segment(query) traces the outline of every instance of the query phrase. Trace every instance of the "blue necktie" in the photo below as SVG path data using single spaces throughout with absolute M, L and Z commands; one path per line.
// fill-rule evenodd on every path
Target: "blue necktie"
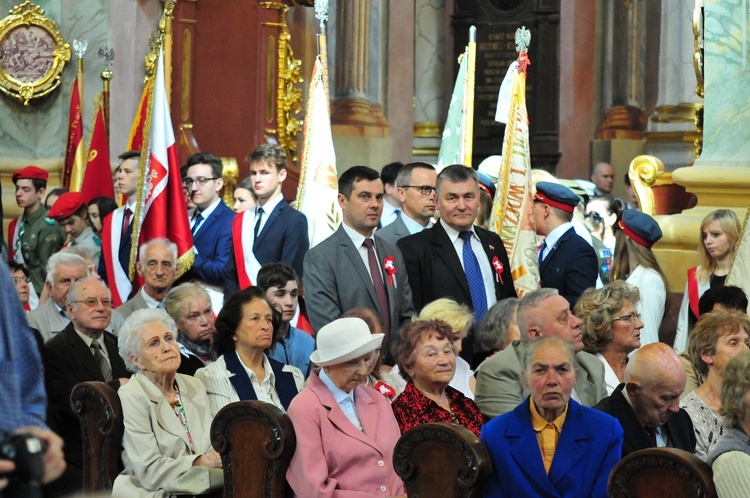
M 204 220 L 202 214 L 198 214 L 193 225 L 193 227 L 191 231 L 193 236 L 195 236 L 199 228 Z
M 544 259 L 544 253 L 546 249 L 546 241 L 543 241 L 539 251 L 538 258 L 538 262 L 540 267 L 541 266 Z
M 464 243 L 463 248 L 463 257 L 464 269 L 471 295 L 476 323 L 480 323 L 487 311 L 487 299 L 484 282 L 479 264 L 471 245 L 472 231 L 465 231 L 458 234 Z

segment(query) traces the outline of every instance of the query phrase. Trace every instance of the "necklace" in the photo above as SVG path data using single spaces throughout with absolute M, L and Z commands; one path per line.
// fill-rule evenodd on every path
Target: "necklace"
M 708 400 L 712 405 L 718 409 L 721 408 L 721 405 L 717 403 L 713 400 L 709 394 L 707 389 L 705 387 L 701 386 L 701 388 L 704 394 Z

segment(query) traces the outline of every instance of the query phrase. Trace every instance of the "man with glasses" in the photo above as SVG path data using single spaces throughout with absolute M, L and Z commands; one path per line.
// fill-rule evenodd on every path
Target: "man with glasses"
M 42 304 L 27 314 L 27 322 L 30 327 L 37 330 L 45 341 L 50 339 L 69 325 L 70 319 L 66 309 L 66 301 L 70 288 L 77 281 L 91 276 L 85 260 L 80 256 L 64 250 L 50 257 L 47 266 L 47 274 L 46 287 L 49 293 L 49 298 Z M 124 321 L 123 317 L 115 311 L 109 324 L 105 328 L 116 335 Z
M 432 227 L 433 223 L 433 216 L 436 210 L 437 202 L 435 191 L 437 174 L 433 166 L 426 163 L 417 162 L 408 164 L 400 170 L 396 179 L 397 195 L 402 204 L 402 211 L 394 221 L 376 232 L 376 236 L 394 245 L 402 238 Z
M 225 183 L 222 178 L 223 166 L 220 158 L 210 153 L 197 153 L 190 156 L 186 162 L 187 174 L 183 180 L 196 207 L 190 221 L 195 250 L 195 260 L 190 270 L 183 276 L 181 281 L 198 281 L 209 293 L 214 311 L 218 314 L 223 304 L 224 288 L 224 270 L 230 260 L 232 251 L 232 225 L 235 215 L 234 211 L 225 204 L 219 195 Z
M 508 347 L 484 361 L 478 368 L 475 399 L 483 415 L 489 419 L 511 411 L 529 395 L 529 389 L 522 381 L 522 365 L 527 345 L 536 338 L 546 336 L 557 336 L 571 345 L 575 353 L 576 380 L 571 395 L 572 399 L 583 405 L 591 407 L 607 395 L 602 362 L 595 356 L 583 351 L 583 336 L 581 330 L 581 320 L 572 314 L 567 302 L 556 289 L 542 288 L 525 295 L 519 304 L 517 311 L 518 326 L 521 334 L 521 340 L 512 342 Z
M 176 244 L 167 239 L 160 238 L 147 241 L 139 247 L 139 258 L 136 267 L 137 274 L 144 279 L 144 284 L 136 295 L 118 308 L 116 310 L 126 318 L 136 311 L 142 309 L 164 308 L 163 300 L 174 282 L 177 258 L 177 248 Z
M 108 288 L 97 278 L 86 278 L 72 284 L 67 292 L 65 309 L 71 321 L 60 333 L 45 343 L 43 354 L 46 387 L 49 398 L 48 421 L 51 429 L 58 433 L 64 441 L 64 451 L 67 467 L 62 477 L 55 484 L 55 496 L 66 496 L 71 492 L 81 491 L 83 479 L 82 444 L 80 424 L 77 416 L 71 409 L 70 394 L 77 383 L 88 381 L 106 382 L 115 390 L 127 382 L 130 374 L 118 352 L 117 337 L 105 330 L 109 326 L 112 313 L 112 301 Z
M 133 292 L 133 285 L 129 277 L 132 242 L 133 224 L 136 209 L 138 182 L 140 162 L 140 151 L 134 150 L 125 152 L 119 156 L 121 162 L 116 171 L 115 179 L 116 191 L 125 197 L 125 204 L 114 211 L 102 220 L 101 251 L 99 262 L 98 273 L 109 286 L 112 292 L 114 305 L 118 306 L 129 299 Z

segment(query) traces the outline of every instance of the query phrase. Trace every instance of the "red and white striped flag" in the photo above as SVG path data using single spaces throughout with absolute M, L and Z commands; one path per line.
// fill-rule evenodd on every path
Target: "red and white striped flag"
M 194 259 L 194 249 L 181 178 L 179 161 L 167 98 L 163 65 L 164 61 L 163 53 L 160 49 L 154 84 L 148 101 L 149 115 L 143 133 L 144 140 L 141 157 L 137 200 L 130 261 L 130 277 L 133 278 L 138 246 L 142 243 L 155 238 L 166 238 L 175 243 L 178 249 L 178 256 L 176 277 L 180 276 L 192 266 Z

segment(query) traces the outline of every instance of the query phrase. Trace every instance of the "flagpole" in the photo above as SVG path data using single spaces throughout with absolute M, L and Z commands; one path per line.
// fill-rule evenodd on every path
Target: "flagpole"
M 171 103 L 171 81 L 172 61 L 173 27 L 172 23 L 173 19 L 173 11 L 175 6 L 176 0 L 165 0 L 164 17 L 164 42 L 163 46 L 164 54 L 164 72 L 167 102 L 167 104 Z
M 110 82 L 113 76 L 113 74 L 109 67 L 114 59 L 115 55 L 114 49 L 104 48 L 98 51 L 100 60 L 104 66 L 104 68 L 100 75 L 103 81 L 103 86 L 102 101 L 104 122 L 107 139 L 109 140 L 110 120 Z
M 469 40 L 467 54 L 468 58 L 467 63 L 467 77 L 465 91 L 465 107 L 463 132 L 462 162 L 466 167 L 472 168 L 473 144 L 474 104 L 475 79 L 476 57 L 476 26 L 471 26 L 469 30 Z

